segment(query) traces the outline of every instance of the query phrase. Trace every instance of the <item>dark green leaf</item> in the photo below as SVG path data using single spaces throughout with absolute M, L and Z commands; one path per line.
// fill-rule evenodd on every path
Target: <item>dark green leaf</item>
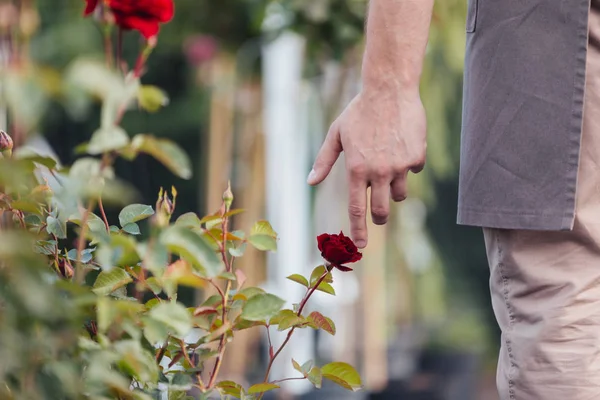
M 107 295 L 133 281 L 130 276 L 127 272 L 120 268 L 114 268 L 109 271 L 101 272 L 98 276 L 94 284 L 93 289 L 94 292 L 99 295 Z
M 152 207 L 148 205 L 138 204 L 131 204 L 122 209 L 119 215 L 119 220 L 121 227 L 125 227 L 127 224 L 134 223 L 147 218 L 153 215 L 154 211 Z
M 60 239 L 66 239 L 66 222 L 51 216 L 48 216 L 46 220 L 47 226 L 47 232 L 54 235 Z
M 141 233 L 140 229 L 138 224 L 134 223 L 129 223 L 125 225 L 124 225 L 122 229 L 126 232 L 132 235 L 140 235 Z

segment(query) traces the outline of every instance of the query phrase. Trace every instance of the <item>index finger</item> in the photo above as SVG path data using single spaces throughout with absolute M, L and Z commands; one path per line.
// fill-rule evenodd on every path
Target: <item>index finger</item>
M 349 179 L 349 197 L 348 212 L 351 225 L 351 236 L 357 247 L 362 248 L 366 247 L 368 238 L 366 219 L 367 201 L 367 181 L 354 176 Z

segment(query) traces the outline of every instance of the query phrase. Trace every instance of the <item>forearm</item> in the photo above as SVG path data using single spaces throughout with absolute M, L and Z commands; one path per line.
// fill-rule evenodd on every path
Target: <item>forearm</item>
M 366 29 L 366 48 L 363 63 L 362 77 L 365 90 L 377 92 L 389 90 L 418 91 L 419 84 L 428 37 L 434 0 L 371 0 Z

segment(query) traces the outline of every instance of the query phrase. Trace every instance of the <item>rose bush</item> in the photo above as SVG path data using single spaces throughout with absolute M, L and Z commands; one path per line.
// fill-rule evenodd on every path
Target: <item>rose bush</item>
M 155 205 L 134 203 L 135 192 L 116 177 L 113 165 L 118 158 L 131 160 L 141 153 L 151 155 L 183 180 L 192 177 L 189 157 L 172 141 L 147 134 L 129 135 L 120 125 L 124 114 L 140 109 L 154 113 L 167 103 L 165 94 L 158 88 L 140 83 L 147 59 L 157 42 L 146 40 L 133 67 L 112 60 L 123 60 L 118 49 L 114 55 L 108 39 L 105 60 L 76 59 L 63 76 L 64 94 L 76 90 L 102 102 L 100 124 L 89 141 L 78 146 L 76 152 L 82 156 L 71 167 L 61 166 L 54 159 L 17 146 L 6 132 L 0 132 L 0 351 L 0 399 L 130 400 L 211 398 L 258 400 L 268 391 L 278 389 L 284 380 L 306 379 L 319 389 L 326 378 L 349 390 L 361 389 L 361 378 L 352 366 L 337 361 L 318 366 L 313 360 L 290 361 L 299 375 L 276 381 L 270 378 L 273 365 L 298 329 L 314 329 L 336 334 L 335 322 L 317 311 L 305 312 L 309 300 L 317 290 L 334 296 L 333 268 L 348 270 L 343 264 L 357 261 L 361 256 L 344 235 L 320 235 L 319 248 L 329 263 L 316 267 L 308 278 L 295 273 L 288 278 L 306 288 L 303 297 L 287 308 L 286 301 L 257 287 L 247 286 L 245 273 L 234 263 L 251 246 L 261 251 L 276 251 L 278 236 L 268 221 L 258 221 L 247 232 L 231 229 L 231 218 L 242 211 L 232 208 L 235 199 L 230 189 L 224 192 L 220 210 L 202 217 L 190 212 L 173 219 L 177 204 L 177 190 L 160 190 Z M 248 386 L 219 378 L 224 355 L 238 333 L 247 329 L 264 329 L 269 348 L 263 380 Z M 134 2 L 109 0 L 110 9 L 100 8 L 98 21 L 104 24 L 119 23 L 107 14 L 128 9 L 137 15 L 155 16 L 155 1 L 139 1 L 132 9 L 114 7 Z M 24 124 L 14 97 L 24 98 L 15 87 L 5 93 L 15 127 L 34 129 L 33 124 Z M 214 293 L 190 307 L 177 299 L 182 286 Z M 22 63 L 13 63 L 2 77 L 4 82 L 22 75 Z M 270 338 L 273 330 L 287 333 L 281 346 L 273 346 Z M 108 218 L 103 205 L 122 208 L 116 221 Z

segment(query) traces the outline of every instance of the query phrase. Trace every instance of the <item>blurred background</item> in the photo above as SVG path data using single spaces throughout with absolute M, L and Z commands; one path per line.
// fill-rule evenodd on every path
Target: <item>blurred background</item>
M 175 186 L 179 192 L 177 214 L 214 212 L 220 206 L 222 192 L 231 180 L 236 207 L 248 210 L 233 222 L 244 229 L 257 219 L 269 219 L 280 236 L 279 252 L 268 256 L 250 252 L 242 262 L 251 284 L 261 284 L 291 302 L 302 296 L 297 286 L 284 278 L 293 273 L 309 273 L 320 261 L 315 235 L 349 230 L 346 211 L 346 184 L 342 159 L 324 184 L 312 189 L 304 182 L 330 123 L 360 88 L 360 67 L 367 0 L 175 0 L 175 21 L 164 26 L 142 82 L 163 87 L 171 101 L 159 114 L 128 113 L 123 125 L 130 133 L 150 133 L 176 140 L 194 160 L 194 177 L 187 181 L 177 179 L 151 157 L 140 156 L 135 162 L 117 162 L 117 173 L 135 186 L 146 204 L 153 204 L 160 187 Z M 359 367 L 367 390 L 352 395 L 327 386 L 318 393 L 303 385 L 288 385 L 287 398 L 316 399 L 497 400 L 494 386 L 497 334 L 488 296 L 488 270 L 480 230 L 455 226 L 466 0 L 445 0 L 436 3 L 421 90 L 428 117 L 428 165 L 422 173 L 410 178 L 409 199 L 393 208 L 393 216 L 386 227 L 370 226 L 370 244 L 355 272 L 336 276 L 336 299 L 323 294 L 313 301 L 336 321 L 338 333 L 334 338 L 309 332 L 297 337 L 275 374 L 290 372 L 289 357 L 347 361 Z M 78 56 L 102 53 L 102 33 L 92 21 L 82 18 L 84 0 L 0 0 L 0 30 L 13 23 L 40 27 L 29 41 L 28 55 L 45 73 L 20 88 L 28 102 L 21 106 L 27 121 L 36 122 L 40 136 L 16 137 L 55 154 L 63 164 L 71 164 L 78 156 L 72 149 L 89 138 L 99 122 L 99 106 L 73 96 L 52 96 L 54 79 Z M 238 379 L 252 380 L 264 361 L 264 337 L 250 332 L 236 343 L 224 365 L 225 374 Z M 125 36 L 125 52 L 130 63 L 134 59 L 139 36 L 131 34 Z M 39 13 L 16 16 L 7 5 L 21 2 Z M 205 294 L 189 292 L 185 301 L 192 304 Z M 0 62 L 10 49 L 0 48 Z M 118 210 L 108 210 L 109 218 L 115 218 Z

